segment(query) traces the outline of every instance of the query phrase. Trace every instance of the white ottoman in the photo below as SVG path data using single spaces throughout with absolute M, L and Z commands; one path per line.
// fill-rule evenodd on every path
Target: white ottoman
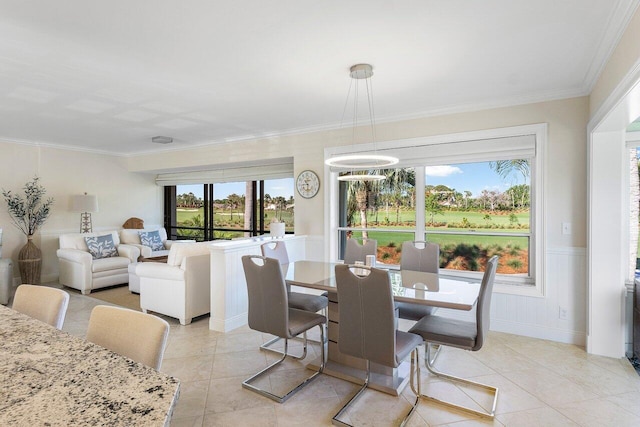
M 14 292 L 13 279 L 13 270 L 12 263 L 11 259 L 0 259 L 0 304 L 7 305 Z
M 128 268 L 129 280 L 129 290 L 132 292 L 140 294 L 140 280 L 138 276 L 136 274 L 135 270 L 138 264 L 139 263 L 131 263 L 133 264 L 129 264 Z

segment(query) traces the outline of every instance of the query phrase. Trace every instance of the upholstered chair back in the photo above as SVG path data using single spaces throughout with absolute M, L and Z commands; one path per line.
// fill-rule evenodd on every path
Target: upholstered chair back
M 365 262 L 367 255 L 377 255 L 377 240 L 369 239 L 360 244 L 356 239 L 352 238 L 347 240 L 344 258 L 344 264 L 355 264 L 356 261 Z
M 121 244 L 118 232 L 114 231 L 104 231 L 106 232 L 83 233 L 79 233 L 61 234 L 59 237 L 60 249 L 79 249 L 77 250 L 89 251 L 84 237 L 96 237 L 111 234 L 116 247 Z
M 338 345 L 341 352 L 362 359 L 392 367 L 397 367 L 401 361 L 396 359 L 396 333 L 393 298 L 389 276 L 386 271 L 374 268 L 360 269 L 370 274 L 363 276 L 359 276 L 354 273 L 349 265 L 336 265 L 335 270 L 339 304 L 339 336 Z
M 177 242 L 172 245 L 167 258 L 167 265 L 172 266 L 183 266 L 184 259 L 187 257 L 201 255 L 209 255 L 210 251 L 209 247 L 212 242 L 183 243 L 181 242 Z
M 17 288 L 14 298 L 12 308 L 17 311 L 48 324 L 58 329 L 62 329 L 69 301 L 69 294 L 62 290 L 49 287 L 35 285 L 23 284 Z
M 477 335 L 475 346 L 470 350 L 475 351 L 480 349 L 483 345 L 484 339 L 489 330 L 490 322 L 490 306 L 493 288 L 498 262 L 498 256 L 493 256 L 486 264 L 484 273 L 479 293 L 476 309 Z
M 241 257 L 247 285 L 248 299 L 248 324 L 251 329 L 285 338 L 291 337 L 288 326 L 289 318 L 288 295 L 280 264 L 278 259 L 249 255 Z
M 161 365 L 169 331 L 169 324 L 164 320 L 156 316 L 118 307 L 99 305 L 92 309 L 86 339 L 92 342 L 129 358 L 158 370 Z
M 148 229 L 125 229 L 121 230 L 120 234 L 122 243 L 129 244 L 136 244 L 140 245 L 141 243 L 139 232 L 158 231 L 161 239 L 163 242 L 167 240 L 167 234 L 165 229 L 161 227 L 162 228 Z
M 277 241 L 273 242 L 268 242 L 261 245 L 261 249 L 262 255 L 266 257 L 278 259 L 281 265 L 288 264 L 289 260 L 286 244 L 282 241 Z
M 401 255 L 401 269 L 433 273 L 438 273 L 439 269 L 439 245 L 434 243 L 424 242 L 418 242 L 408 241 L 403 243 Z

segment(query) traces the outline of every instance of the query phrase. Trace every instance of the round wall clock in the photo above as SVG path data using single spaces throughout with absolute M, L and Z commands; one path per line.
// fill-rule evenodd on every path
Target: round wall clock
M 318 175 L 314 172 L 310 170 L 305 170 L 298 175 L 296 182 L 296 187 L 299 194 L 304 198 L 311 198 L 315 196 L 318 192 L 320 187 L 320 181 Z

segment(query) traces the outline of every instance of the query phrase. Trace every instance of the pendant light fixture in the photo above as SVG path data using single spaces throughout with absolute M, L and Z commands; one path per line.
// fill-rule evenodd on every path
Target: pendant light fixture
M 350 173 L 340 175 L 337 180 L 346 181 L 375 181 L 385 179 L 384 175 L 370 174 L 356 174 L 354 170 L 378 169 L 388 167 L 398 163 L 398 159 L 391 156 L 381 155 L 377 153 L 375 129 L 375 120 L 371 79 L 373 72 L 372 66 L 368 64 L 355 64 L 350 69 L 350 76 L 355 83 L 354 100 L 353 138 L 355 141 L 355 134 L 357 126 L 358 116 L 358 99 L 360 82 L 364 83 L 366 89 L 372 140 L 374 147 L 374 152 L 369 154 L 359 153 L 333 156 L 325 160 L 325 164 L 334 168 L 350 169 Z M 345 112 L 349 99 L 350 87 L 345 106 Z

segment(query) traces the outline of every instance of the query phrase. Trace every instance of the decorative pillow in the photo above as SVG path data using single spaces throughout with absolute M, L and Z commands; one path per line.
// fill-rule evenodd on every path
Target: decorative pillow
M 85 237 L 85 241 L 87 245 L 89 251 L 94 259 L 98 259 L 119 256 L 112 236 L 113 235 L 110 234 L 101 236 L 93 237 Z
M 165 250 L 164 245 L 161 239 L 159 231 L 155 230 L 156 231 L 143 232 L 139 232 L 141 245 L 150 247 L 152 251 Z

